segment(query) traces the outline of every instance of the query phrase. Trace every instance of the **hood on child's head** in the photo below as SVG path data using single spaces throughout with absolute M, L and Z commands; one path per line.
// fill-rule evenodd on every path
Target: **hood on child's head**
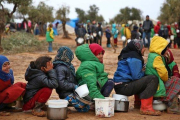
M 2 67 L 5 62 L 9 62 L 8 58 L 2 55 L 0 55 L 0 70 L 2 70 Z
M 94 44 L 90 44 L 89 47 L 93 54 L 96 56 L 100 53 L 102 52 L 103 55 L 105 51 L 104 50 L 99 44 L 93 43 Z
M 158 20 L 157 25 L 160 26 L 161 22 L 159 21 Z
M 125 24 L 122 24 L 122 27 L 125 27 Z
M 112 24 L 112 27 L 115 28 L 116 28 L 116 24 Z
M 168 59 L 167 63 L 169 64 L 173 62 L 174 60 L 174 58 L 172 53 L 168 48 L 167 52 L 168 50 L 166 57 Z
M 154 36 L 151 41 L 149 50 L 151 54 L 152 53 L 156 53 L 160 55 L 162 55 L 162 53 L 167 47 L 169 43 L 167 40 L 159 36 Z

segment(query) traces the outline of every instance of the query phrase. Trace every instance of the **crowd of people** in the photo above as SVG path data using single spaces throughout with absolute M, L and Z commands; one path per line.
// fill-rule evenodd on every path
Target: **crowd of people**
M 118 57 L 117 71 L 116 69 L 113 79 L 108 78 L 108 73 L 104 72 L 103 55 L 105 54 L 105 50 L 101 47 L 103 31 L 100 22 L 97 27 L 95 20 L 91 24 L 88 19 L 86 27 L 79 23 L 78 22 L 75 31 L 77 37 L 76 39 L 78 46 L 75 51 L 75 55 L 81 63 L 76 71 L 71 61 L 74 59 L 74 54 L 70 48 L 65 46 L 59 48 L 53 62 L 51 57 L 45 56 L 40 57 L 33 61 L 31 61 L 25 73 L 25 77 L 26 83 L 20 82 L 14 83 L 14 78 L 13 71 L 11 68 L 10 62 L 6 56 L 0 55 L 0 116 L 7 116 L 11 114 L 7 111 L 23 111 L 32 110 L 32 114 L 35 116 L 42 117 L 46 115 L 45 108 L 46 110 L 45 104 L 51 96 L 53 88 L 56 92 L 60 99 L 66 99 L 69 103 L 72 106 L 79 112 L 87 112 L 91 109 L 95 109 L 93 105 L 90 106 L 77 99 L 74 90 L 80 85 L 87 84 L 89 91 L 89 95 L 84 98 L 92 102 L 94 98 L 99 98 L 103 99 L 109 96 L 114 88 L 116 94 L 130 96 L 134 95 L 135 100 L 134 105 L 134 109 L 140 109 L 140 114 L 157 116 L 161 115 L 161 112 L 153 109 L 153 100 L 158 100 L 163 102 L 167 105 L 167 113 L 180 114 L 180 109 L 178 101 L 178 95 L 180 91 L 180 76 L 178 67 L 174 60 L 173 54 L 170 49 L 172 41 L 167 40 L 172 34 L 174 37 L 174 45 L 175 49 L 178 39 L 178 26 L 176 23 L 174 28 L 169 26 L 165 27 L 159 21 L 155 27 L 149 19 L 149 16 L 146 16 L 146 20 L 141 24 L 133 26 L 133 30 L 131 32 L 129 24 L 123 24 L 120 31 L 116 28 L 116 24 L 112 24 L 112 31 L 108 25 L 105 31 L 107 39 L 107 47 L 110 47 L 110 38 L 113 37 L 114 45 L 117 46 L 117 42 L 118 34 L 121 33 L 121 38 L 124 36 L 123 48 Z M 52 41 L 54 40 L 52 24 L 49 24 L 46 34 L 46 39 L 49 44 L 49 52 L 52 52 Z M 82 37 L 85 38 L 89 36 L 86 34 L 93 35 L 92 39 L 85 39 L 85 44 L 79 44 L 77 39 Z M 23 100 L 24 102 L 22 109 L 12 107 L 19 101 Z M 143 56 L 147 46 L 149 50 L 149 54 L 146 64 Z M 154 30 L 154 34 L 150 40 L 153 29 Z M 164 34 L 166 30 L 168 30 L 168 34 Z M 128 38 L 132 41 L 127 42 Z M 146 38 L 148 42 L 144 39 Z
M 93 101 L 94 98 L 99 98 L 103 99 L 109 96 L 113 89 L 118 94 L 129 96 L 135 95 L 134 108 L 136 109 L 140 109 L 140 114 L 157 116 L 161 115 L 161 112 L 153 109 L 153 100 L 163 101 L 167 106 L 167 113 L 180 114 L 180 110 L 178 100 L 178 95 L 180 91 L 180 76 L 178 67 L 174 60 L 173 55 L 168 46 L 169 42 L 161 36 L 154 36 L 151 41 L 149 48 L 150 54 L 149 52 L 147 63 L 144 62 L 143 56 L 146 49 L 143 43 L 143 40 L 133 39 L 124 47 L 118 57 L 118 62 L 117 69 L 114 75 L 113 79 L 108 78 L 108 74 L 104 70 L 103 57 L 105 50 L 97 43 L 79 45 L 74 52 L 76 56 L 81 63 L 78 69 L 76 71 L 72 63 L 74 56 L 74 54 L 71 49 L 65 46 L 59 48 L 53 62 L 51 57 L 46 56 L 38 57 L 35 61 L 31 61 L 25 73 L 25 79 L 27 83 L 18 82 L 14 84 L 14 78 L 12 69 L 10 69 L 10 62 L 7 57 L 0 55 L 0 105 L 0 115 L 9 115 L 11 114 L 5 110 L 10 110 L 17 111 L 12 106 L 16 104 L 17 101 L 24 100 L 23 111 L 32 110 L 33 115 L 41 117 L 46 115 L 45 111 L 45 104 L 50 97 L 53 89 L 55 89 L 60 99 L 65 99 L 69 101 L 69 105 L 73 106 L 78 112 L 87 112 L 91 109 L 95 109 L 93 105 L 90 106 L 77 99 L 74 90 L 79 86 L 77 85 L 87 84 L 89 91 L 88 100 Z

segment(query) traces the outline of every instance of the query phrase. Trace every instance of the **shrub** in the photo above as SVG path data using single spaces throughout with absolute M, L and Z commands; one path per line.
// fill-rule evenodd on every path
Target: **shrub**
M 4 50 L 4 53 L 16 53 L 29 52 L 33 52 L 38 51 L 47 50 L 47 45 L 48 45 L 46 41 L 45 40 L 39 41 L 38 38 L 31 34 L 24 32 L 17 32 L 15 33 L 14 33 L 8 36 L 3 39 L 2 40 L 2 46 Z

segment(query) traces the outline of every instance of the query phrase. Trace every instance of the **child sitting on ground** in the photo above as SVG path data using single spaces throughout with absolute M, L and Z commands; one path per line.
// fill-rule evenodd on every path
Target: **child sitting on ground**
M 55 71 L 56 70 L 58 82 L 59 84 L 58 89 L 57 87 L 56 91 L 61 99 L 65 99 L 69 101 L 69 103 L 73 105 L 77 111 L 82 112 L 87 112 L 89 110 L 89 106 L 83 103 L 76 99 L 75 94 L 74 96 L 74 91 L 77 87 L 77 82 L 75 76 L 75 69 L 72 63 L 71 64 L 72 59 L 73 61 L 74 55 L 70 48 L 69 48 L 65 46 L 60 48 L 59 49 L 56 56 L 54 61 L 53 62 Z
M 58 87 L 57 76 L 55 70 L 53 70 L 53 65 L 51 61 L 52 58 L 47 56 L 41 56 L 43 57 L 39 57 L 36 61 L 31 61 L 29 66 L 26 71 L 25 76 L 26 82 L 27 80 L 26 92 L 24 98 L 24 103 L 23 110 L 28 110 L 33 109 L 32 112 L 33 115 L 40 117 L 42 117 L 46 115 L 44 111 L 42 111 L 42 108 L 45 107 L 45 104 L 49 98 L 52 92 L 53 88 L 57 88 Z
M 25 83 L 19 82 L 14 84 L 14 81 L 13 70 L 9 68 L 11 68 L 10 63 L 7 57 L 3 56 L 4 55 L 0 55 L 0 111 L 4 110 L 7 107 L 14 105 L 14 102 L 16 102 L 16 100 L 20 100 L 24 94 L 26 85 Z M 0 116 L 6 116 L 10 115 L 10 113 L 3 111 L 4 112 L 0 112 Z

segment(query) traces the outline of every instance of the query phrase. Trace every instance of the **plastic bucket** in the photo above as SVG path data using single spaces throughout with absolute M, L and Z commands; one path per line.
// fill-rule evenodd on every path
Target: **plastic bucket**
M 89 94 L 89 90 L 88 89 L 87 84 L 84 84 L 80 86 L 75 90 L 77 94 L 78 94 L 80 98 L 87 96 Z
M 114 112 L 115 100 L 114 98 L 107 97 L 104 99 L 97 98 L 93 99 L 95 100 L 95 110 L 96 116 L 103 117 L 110 117 L 114 116 Z
M 59 99 L 61 100 L 50 100 L 46 103 L 48 103 L 48 107 L 51 108 L 63 108 L 67 107 L 68 103 L 68 102 L 69 101 L 65 100 Z

